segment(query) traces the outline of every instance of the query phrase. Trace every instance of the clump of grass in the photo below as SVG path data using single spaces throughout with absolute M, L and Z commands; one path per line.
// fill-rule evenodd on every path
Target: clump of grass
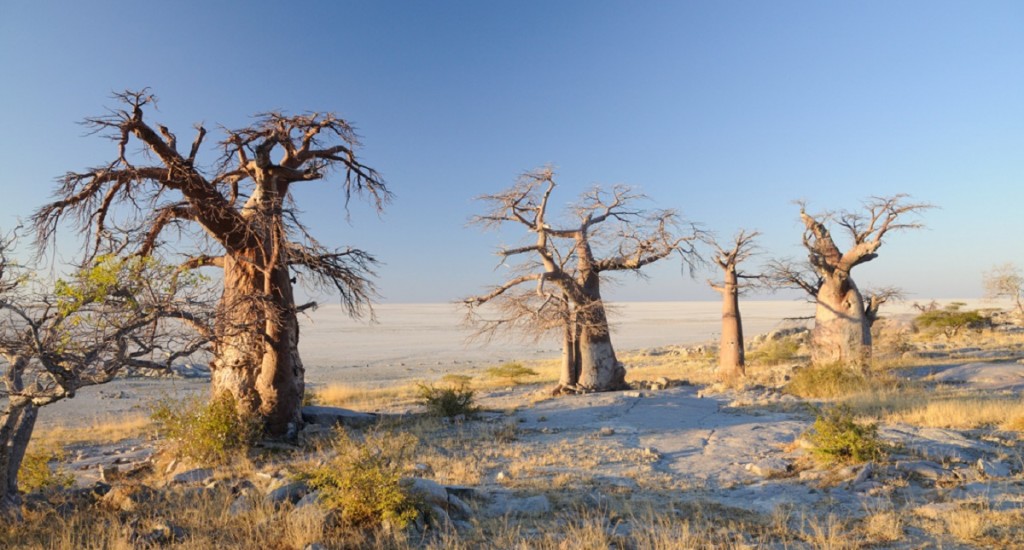
M 765 342 L 755 350 L 746 355 L 747 361 L 754 364 L 773 366 L 788 362 L 793 361 L 797 355 L 800 343 L 790 338 L 785 338 L 777 340 L 770 340 Z
M 871 388 L 871 381 L 862 373 L 841 363 L 832 363 L 823 365 L 813 365 L 794 371 L 792 378 L 785 386 L 784 391 L 805 398 L 835 398 L 861 392 Z
M 156 404 L 151 415 L 172 447 L 172 451 L 176 456 L 205 464 L 220 464 L 229 462 L 232 457 L 247 450 L 260 434 L 261 426 L 258 417 L 239 413 L 235 399 L 229 393 L 222 393 L 208 402 L 199 397 L 193 397 L 181 401 L 165 399 Z
M 433 416 L 446 417 L 450 418 L 461 415 L 469 416 L 477 412 L 478 408 L 475 404 L 475 392 L 463 382 L 444 386 L 438 386 L 426 384 L 418 384 L 418 391 L 419 402 L 427 409 L 427 413 Z
M 386 525 L 402 530 L 418 516 L 418 502 L 400 483 L 402 473 L 411 460 L 418 442 L 412 434 L 372 433 L 365 435 L 361 442 L 343 430 L 338 430 L 332 446 L 338 454 L 326 464 L 304 472 L 302 476 L 308 479 L 311 487 L 319 491 L 320 502 L 327 508 L 340 511 L 341 520 L 347 525 L 366 529 Z
M 50 466 L 50 462 L 62 460 L 64 456 L 62 451 L 46 450 L 36 450 L 25 453 L 18 475 L 19 488 L 26 492 L 59 490 L 73 486 L 75 481 L 74 475 L 59 468 L 53 470 Z
M 860 463 L 881 458 L 884 453 L 882 444 L 877 435 L 877 424 L 858 424 L 850 408 L 844 405 L 840 405 L 819 413 L 811 430 L 807 435 L 808 439 L 813 445 L 812 454 L 819 461 L 826 464 L 841 463 Z
M 519 384 L 523 378 L 538 376 L 538 372 L 525 366 L 518 362 L 508 362 L 500 365 L 488 368 L 485 373 L 488 377 L 507 380 L 511 384 Z

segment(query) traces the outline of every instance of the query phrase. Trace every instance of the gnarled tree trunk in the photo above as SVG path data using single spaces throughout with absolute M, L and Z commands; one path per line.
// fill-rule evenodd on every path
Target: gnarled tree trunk
M 824 279 L 816 297 L 817 304 L 814 327 L 812 331 L 811 359 L 813 363 L 820 365 L 838 363 L 865 369 L 869 363 L 871 352 L 871 333 L 860 292 L 852 279 L 833 276 Z
M 224 293 L 221 305 L 214 359 L 211 364 L 213 394 L 230 393 L 243 411 L 260 414 L 266 421 L 267 431 L 272 434 L 293 435 L 301 421 L 301 407 L 304 389 L 304 370 L 298 351 L 299 330 L 289 274 L 283 266 L 262 267 L 267 263 L 260 250 L 255 249 L 224 256 Z
M 18 517 L 20 516 L 21 499 L 18 484 L 18 474 L 29 444 L 39 409 L 26 399 L 21 403 L 9 403 L 6 412 L 0 419 L 0 490 L 4 491 L 0 497 L 0 515 Z

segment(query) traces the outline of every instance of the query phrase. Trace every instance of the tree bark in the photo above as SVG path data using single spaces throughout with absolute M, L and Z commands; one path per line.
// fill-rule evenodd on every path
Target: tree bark
M 0 426 L 0 489 L 3 493 L 0 497 L 0 515 L 11 517 L 20 517 L 21 498 L 18 486 L 18 474 L 29 444 L 34 427 L 38 412 L 38 408 L 27 401 L 20 404 L 10 403 Z
M 562 357 L 559 383 L 556 390 L 573 387 L 578 384 L 580 375 L 579 348 L 579 337 L 576 323 L 571 321 L 564 326 L 563 335 Z
M 598 273 L 589 269 L 583 269 L 582 264 L 590 257 L 588 248 L 580 257 L 581 267 L 582 290 L 587 302 L 578 316 L 581 321 L 578 344 L 579 356 L 579 386 L 590 391 L 612 391 L 626 388 L 624 367 L 617 359 L 611 341 L 606 312 L 600 294 L 600 279 Z
M 279 436 L 292 436 L 301 424 L 301 406 L 304 389 L 304 370 L 298 351 L 299 332 L 290 279 L 286 267 L 279 265 L 263 267 L 267 263 L 261 250 L 251 249 L 227 255 L 224 262 L 224 294 L 218 319 L 218 336 L 215 348 L 215 359 L 211 362 L 212 390 L 214 396 L 226 392 L 235 397 L 241 413 L 259 413 L 265 420 L 267 433 Z
M 817 304 L 814 327 L 812 331 L 812 345 L 811 354 L 812 364 L 823 365 L 837 363 L 866 369 L 869 363 L 871 351 L 871 334 L 861 295 L 853 280 L 848 277 L 834 276 L 825 278 L 816 298 Z
M 725 270 L 724 285 L 720 288 L 723 298 L 721 334 L 719 356 L 719 371 L 721 379 L 727 380 L 738 378 L 745 375 L 745 356 L 742 323 L 739 306 L 739 291 L 736 270 Z

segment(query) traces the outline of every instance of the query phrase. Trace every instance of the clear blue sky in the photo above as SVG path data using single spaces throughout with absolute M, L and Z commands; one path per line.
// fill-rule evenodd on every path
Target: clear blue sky
M 188 142 L 192 123 L 241 127 L 253 113 L 271 109 L 336 111 L 356 124 L 364 140 L 363 158 L 382 172 L 398 198 L 380 219 L 357 202 L 347 223 L 336 184 L 304 188 L 297 198 L 322 242 L 366 248 L 384 260 L 378 285 L 387 302 L 447 301 L 500 281 L 492 253 L 501 237 L 464 227 L 478 206 L 471 198 L 509 186 L 521 171 L 552 163 L 560 174 L 559 205 L 593 184 L 628 183 L 725 238 L 741 227 L 762 230 L 765 256 L 799 256 L 800 225 L 793 199 L 805 198 L 813 209 L 855 208 L 865 196 L 907 193 L 941 207 L 926 214 L 928 230 L 892 235 L 876 260 L 853 273 L 862 286 L 899 285 L 915 298 L 979 296 L 982 271 L 1005 260 L 1024 265 L 1024 3 L 1018 2 L 356 2 L 60 2 L 8 0 L 0 3 L 1 228 L 11 227 L 50 197 L 56 175 L 106 162 L 114 154 L 111 142 L 85 135 L 78 121 L 112 106 L 111 91 L 149 86 L 160 99 L 158 119 Z M 648 282 L 625 277 L 610 295 L 619 300 L 715 299 L 703 282 L 710 272 L 684 278 L 675 263 L 655 267 Z

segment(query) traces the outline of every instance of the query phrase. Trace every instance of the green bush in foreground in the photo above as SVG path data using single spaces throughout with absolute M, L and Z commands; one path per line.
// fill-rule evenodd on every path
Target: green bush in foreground
M 46 451 L 35 451 L 26 453 L 21 464 L 18 476 L 19 488 L 25 492 L 45 491 L 68 488 L 74 485 L 75 477 L 70 473 L 59 469 L 55 471 L 48 466 L 51 461 L 63 459 L 62 452 Z
M 258 417 L 239 414 L 235 399 L 230 394 L 224 393 L 207 402 L 198 396 L 181 400 L 163 399 L 154 407 L 151 417 L 159 425 L 164 436 L 172 446 L 175 455 L 203 464 L 219 464 L 228 462 L 231 457 L 248 449 L 259 436 L 261 429 Z
M 437 386 L 419 383 L 417 391 L 420 403 L 426 407 L 428 414 L 441 417 L 452 417 L 462 415 L 470 415 L 479 410 L 474 403 L 475 392 L 462 382 L 448 386 Z
M 860 463 L 881 458 L 883 454 L 883 446 L 877 436 L 877 424 L 859 424 L 855 422 L 853 413 L 849 407 L 841 405 L 819 413 L 811 430 L 808 435 L 808 439 L 813 445 L 812 453 L 817 460 L 826 464 L 837 463 Z
M 370 528 L 386 524 L 399 529 L 404 528 L 418 516 L 418 503 L 400 483 L 401 473 L 410 462 L 418 442 L 412 434 L 372 433 L 365 435 L 362 441 L 357 440 L 343 430 L 338 430 L 332 447 L 338 454 L 325 464 L 307 471 L 302 474 L 311 487 L 319 491 L 320 502 L 327 508 L 340 511 L 342 520 L 345 524 L 360 528 Z
M 806 398 L 834 398 L 861 392 L 871 388 L 871 383 L 864 374 L 841 363 L 832 363 L 824 365 L 813 365 L 795 370 L 790 380 L 783 389 L 788 393 Z
M 532 369 L 528 368 L 517 362 L 509 362 L 501 365 L 488 368 L 485 373 L 488 377 L 505 379 L 514 384 L 518 384 L 522 378 L 536 376 L 539 374 Z

